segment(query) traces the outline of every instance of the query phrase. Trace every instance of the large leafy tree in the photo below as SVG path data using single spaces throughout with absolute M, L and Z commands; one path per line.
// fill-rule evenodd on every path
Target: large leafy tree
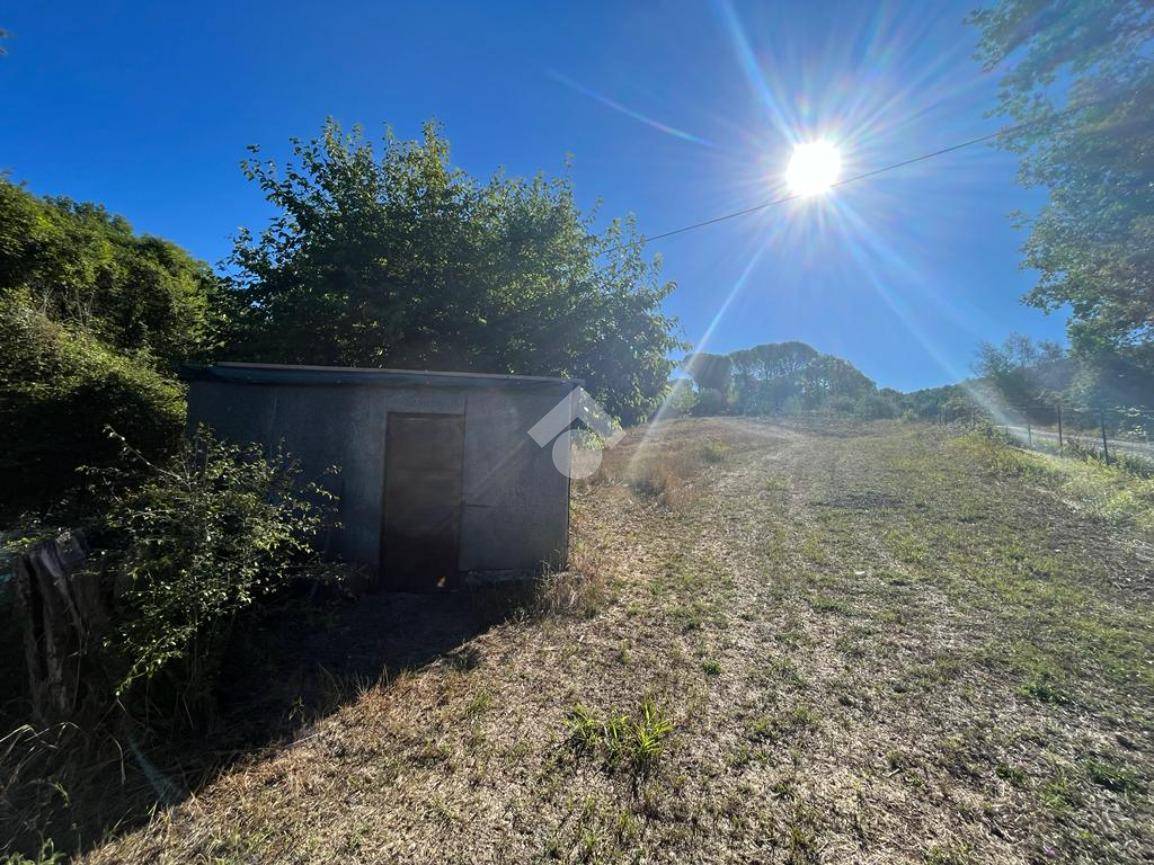
M 700 390 L 712 390 L 717 391 L 724 395 L 728 393 L 731 381 L 732 359 L 727 355 L 720 355 L 703 352 L 697 352 L 686 357 L 683 363 L 683 367 Z
M 811 407 L 818 407 L 835 398 L 841 398 L 851 400 L 876 392 L 876 384 L 859 370 L 846 360 L 829 355 L 821 355 L 806 366 L 802 374 L 802 383 L 805 403 Z
M 1145 0 L 1001 0 L 971 15 L 981 34 L 980 58 L 988 70 L 1001 70 L 1001 109 L 1024 127 L 1004 138 L 1005 145 L 1021 154 L 1020 175 L 1024 184 L 1047 188 L 1050 200 L 1033 219 L 1022 218 L 1030 230 L 1023 264 L 1038 271 L 1041 278 L 1026 300 L 1048 311 L 1070 306 L 1069 331 L 1074 349 L 1085 358 L 1119 358 L 1154 370 L 1154 110 L 1154 7 Z
M 781 412 L 789 401 L 799 399 L 803 390 L 801 375 L 809 364 L 821 356 L 816 350 L 804 343 L 789 340 L 789 342 L 765 344 L 734 352 L 730 355 L 733 365 L 737 404 L 740 410 L 749 413 Z
M 243 167 L 279 212 L 259 236 L 243 231 L 235 244 L 228 293 L 232 328 L 226 354 L 242 360 L 561 375 L 579 377 L 608 410 L 627 424 L 643 418 L 660 402 L 673 366 L 668 354 L 679 345 L 660 306 L 674 284 L 658 280 L 657 265 L 645 262 L 632 222 L 615 222 L 598 234 L 578 209 L 568 179 L 515 179 L 499 174 L 482 183 L 450 163 L 449 146 L 434 123 L 427 124 L 421 141 L 402 141 L 387 132 L 378 150 L 357 128 L 347 134 L 331 119 L 318 139 L 293 142 L 294 159 L 284 167 L 260 159 L 258 148 Z

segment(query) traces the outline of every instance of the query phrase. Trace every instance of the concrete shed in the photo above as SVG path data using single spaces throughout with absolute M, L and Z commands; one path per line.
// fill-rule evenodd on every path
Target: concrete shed
M 559 434 L 572 420 L 576 383 L 558 378 L 351 368 L 222 363 L 190 372 L 189 423 L 206 423 L 222 438 L 274 447 L 279 443 L 301 463 L 303 479 L 320 480 L 327 466 L 338 465 L 340 473 L 326 482 L 339 497 L 340 527 L 330 544 L 342 559 L 368 567 L 382 588 L 404 591 L 427 591 L 511 576 L 567 562 L 569 478 L 554 465 L 552 447 L 540 445 L 528 432 L 547 415 Z

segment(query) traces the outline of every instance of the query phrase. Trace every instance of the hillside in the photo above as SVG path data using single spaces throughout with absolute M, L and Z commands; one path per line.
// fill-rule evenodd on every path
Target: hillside
M 421 666 L 362 682 L 359 696 L 299 734 L 297 745 L 250 756 L 186 802 L 91 853 L 91 862 L 530 862 L 705 861 L 1005 863 L 1035 861 L 1140 862 L 1154 850 L 1152 616 L 1154 552 L 1139 523 L 1107 525 L 1054 486 L 1032 460 L 981 438 L 950 438 L 937 429 L 883 424 L 816 431 L 741 420 L 688 420 L 633 432 L 577 496 L 575 564 L 587 579 L 559 579 L 543 612 L 503 623 Z

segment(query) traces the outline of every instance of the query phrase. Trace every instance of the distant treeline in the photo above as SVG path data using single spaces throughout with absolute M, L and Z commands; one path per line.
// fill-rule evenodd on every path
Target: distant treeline
M 700 415 L 734 414 L 754 416 L 787 415 L 817 411 L 869 419 L 892 418 L 939 421 L 987 419 L 998 424 L 1056 426 L 1059 412 L 1070 427 L 1096 427 L 1104 421 L 1109 429 L 1154 435 L 1154 373 L 1114 353 L 1090 358 L 1072 354 L 1053 342 L 1036 342 L 1015 333 L 1001 345 L 982 344 L 974 365 L 975 377 L 956 384 L 904 393 L 878 386 L 847 360 L 821 353 L 803 342 L 770 343 L 724 355 L 701 353 L 688 356 L 682 365 L 696 387 L 681 393 L 676 409 Z
M 964 389 L 979 411 L 999 423 L 1055 426 L 1061 418 L 1066 426 L 1090 428 L 1104 424 L 1109 430 L 1154 435 L 1154 368 L 1142 365 L 1130 356 L 1115 351 L 1069 352 L 1057 344 L 1046 342 L 1036 343 L 1025 336 L 1013 334 L 999 346 L 983 344 L 974 368 L 978 378 L 964 384 Z
M 985 343 L 979 349 L 973 366 L 975 376 L 960 383 L 899 395 L 904 417 L 947 421 L 984 419 L 996 424 L 1056 427 L 1060 421 L 1069 429 L 1092 429 L 1104 424 L 1111 433 L 1129 433 L 1147 437 L 1154 436 L 1154 371 L 1117 352 L 1072 352 L 1053 342 L 1036 342 L 1025 336 L 1013 333 L 1000 345 Z
M 695 384 L 695 391 L 682 399 L 680 409 L 697 414 L 781 415 L 812 411 L 828 411 L 870 419 L 895 417 L 902 413 L 901 394 L 890 389 L 878 389 L 874 382 L 846 360 L 821 353 L 804 342 L 791 341 L 759 345 L 725 355 L 698 353 L 686 358 L 683 367 Z

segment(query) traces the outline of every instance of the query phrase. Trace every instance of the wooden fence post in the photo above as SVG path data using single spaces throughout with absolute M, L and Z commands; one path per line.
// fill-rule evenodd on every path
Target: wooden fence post
M 1062 451 L 1064 446 L 1063 439 L 1063 430 L 1062 407 L 1060 400 L 1057 404 L 1057 418 L 1059 447 L 1059 451 Z
M 1104 459 L 1107 466 L 1110 466 L 1110 456 L 1108 448 L 1108 444 L 1104 409 L 1100 409 L 1100 418 L 1101 436 L 1103 448 Z
M 13 560 L 17 615 L 23 626 L 25 655 L 34 718 L 44 724 L 73 718 L 80 709 L 92 683 L 83 680 L 84 662 L 89 653 L 99 642 L 108 622 L 107 607 L 96 574 L 82 571 L 88 550 L 81 534 L 66 532 L 55 539 L 37 544 Z

